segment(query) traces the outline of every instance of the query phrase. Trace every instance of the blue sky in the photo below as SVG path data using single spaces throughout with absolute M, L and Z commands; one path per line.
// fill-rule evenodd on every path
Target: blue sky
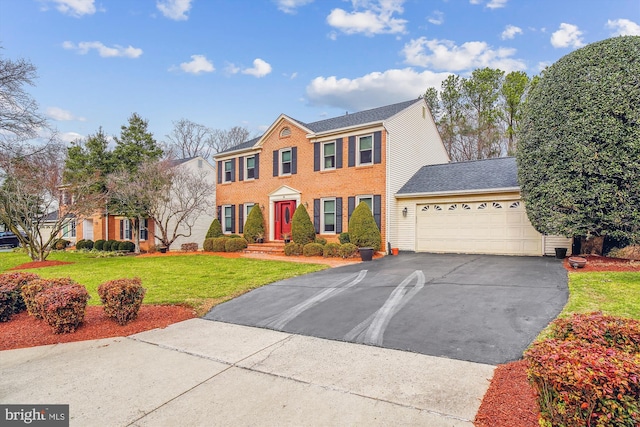
M 0 42 L 5 59 L 28 58 L 38 69 L 37 85 L 30 91 L 63 139 L 67 141 L 96 132 L 101 125 L 108 134 L 117 135 L 133 111 L 149 120 L 149 129 L 160 142 L 173 128 L 172 122 L 184 118 L 219 130 L 241 125 L 257 136 L 282 113 L 305 122 L 416 98 L 430 86 L 440 89 L 440 82 L 452 73 L 465 76 L 476 68 L 491 67 L 506 71 L 521 70 L 533 75 L 580 46 L 618 35 L 640 35 L 640 0 L 98 0 L 0 0 Z

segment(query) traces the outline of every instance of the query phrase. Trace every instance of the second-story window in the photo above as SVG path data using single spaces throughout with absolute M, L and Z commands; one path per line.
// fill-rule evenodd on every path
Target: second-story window
M 291 170 L 292 158 L 291 149 L 284 149 L 280 151 L 280 175 L 291 175 Z
M 232 161 L 228 160 L 224 162 L 224 182 L 231 182 L 232 180 L 233 168 Z
M 323 153 L 323 170 L 331 169 L 335 169 L 336 165 L 336 145 L 334 141 L 329 143 L 324 143 L 322 147 Z
M 255 160 L 256 162 L 255 156 L 250 156 L 252 157 L 246 157 L 246 163 L 245 168 L 246 174 L 245 179 L 255 179 Z
M 358 164 L 360 165 L 373 163 L 373 138 L 371 134 L 367 136 L 363 136 L 358 139 Z

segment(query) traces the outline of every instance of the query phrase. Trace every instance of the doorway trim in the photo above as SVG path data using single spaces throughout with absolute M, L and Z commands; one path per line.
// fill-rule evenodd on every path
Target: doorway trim
M 290 200 L 296 202 L 296 207 L 300 205 L 301 201 L 301 192 L 288 186 L 281 186 L 276 190 L 269 194 L 269 218 L 268 222 L 269 234 L 269 241 L 279 240 L 281 239 L 275 239 L 275 202 Z

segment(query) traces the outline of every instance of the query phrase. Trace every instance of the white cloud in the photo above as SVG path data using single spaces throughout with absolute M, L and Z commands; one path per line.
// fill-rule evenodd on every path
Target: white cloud
M 436 10 L 432 14 L 428 19 L 428 23 L 429 22 L 435 25 L 440 25 L 444 23 L 444 13 Z
M 46 110 L 46 115 L 52 119 L 58 121 L 86 121 L 85 117 L 78 117 L 74 115 L 70 112 L 66 110 L 62 109 L 58 107 L 48 107 Z
M 512 39 L 518 34 L 523 34 L 523 30 L 519 27 L 512 25 L 507 25 L 501 35 L 502 40 L 511 39 Z
M 618 19 L 616 20 L 608 20 L 606 26 L 608 28 L 613 30 L 610 36 L 635 35 L 640 35 L 640 25 L 634 22 L 627 19 Z
M 351 0 L 355 10 L 362 5 L 363 11 L 354 10 L 352 13 L 339 8 L 333 9 L 327 18 L 327 23 L 331 26 L 338 29 L 347 34 L 354 34 L 361 33 L 371 37 L 376 34 L 391 33 L 405 33 L 406 20 L 392 17 L 395 13 L 402 14 L 404 10 L 402 6 L 405 0 Z
M 278 5 L 278 9 L 285 13 L 292 14 L 296 13 L 297 8 L 311 3 L 315 0 L 276 0 L 276 4 Z
M 57 135 L 60 140 L 66 143 L 68 143 L 72 142 L 76 140 L 80 140 L 84 138 L 84 135 L 82 135 L 76 132 L 62 132 Z
M 176 21 L 187 20 L 188 18 L 187 12 L 191 9 L 191 0 L 158 0 L 156 4 L 157 7 L 165 17 Z
M 505 7 L 508 0 L 491 0 L 487 5 L 486 7 L 492 9 L 500 8 Z
M 263 77 L 271 73 L 272 69 L 271 65 L 265 61 L 259 58 L 258 58 L 253 61 L 253 67 L 244 69 L 241 72 L 245 74 L 251 75 L 259 78 Z
M 550 40 L 553 47 L 558 48 L 572 47 L 576 48 L 584 46 L 584 43 L 582 37 L 582 31 L 580 31 L 576 25 L 569 24 L 565 23 L 561 23 L 559 30 L 555 31 L 552 35 Z
M 75 50 L 80 54 L 87 54 L 91 49 L 95 49 L 101 57 L 121 57 L 136 58 L 142 55 L 142 49 L 132 47 L 132 46 L 125 47 L 117 45 L 110 47 L 105 46 L 103 43 L 97 41 L 91 42 L 79 42 L 77 45 L 69 41 L 65 41 L 62 45 L 64 49 L 71 50 Z
M 402 52 L 405 57 L 405 62 L 410 65 L 432 68 L 438 70 L 445 70 L 451 72 L 455 72 L 487 67 L 498 68 L 507 72 L 527 69 L 525 64 L 522 60 L 511 58 L 517 51 L 511 48 L 503 48 L 493 49 L 485 42 L 474 41 L 464 43 L 458 47 L 453 41 L 435 39 L 429 40 L 424 37 L 412 40 L 405 45 Z
M 215 71 L 215 68 L 212 62 L 207 59 L 204 55 L 191 55 L 191 62 L 184 62 L 180 64 L 180 69 L 187 73 L 194 74 L 207 73 Z
M 312 80 L 306 89 L 307 99 L 311 104 L 329 106 L 350 111 L 357 111 L 382 105 L 409 100 L 423 94 L 428 87 L 433 86 L 439 88 L 443 80 L 447 79 L 448 73 L 435 73 L 431 71 L 418 72 L 411 68 L 393 69 L 382 72 L 374 72 L 354 79 L 331 77 L 318 77 Z
M 96 8 L 94 4 L 94 0 L 49 0 L 55 4 L 56 9 L 62 13 L 68 15 L 75 17 L 80 17 L 83 15 L 90 15 L 96 13 Z

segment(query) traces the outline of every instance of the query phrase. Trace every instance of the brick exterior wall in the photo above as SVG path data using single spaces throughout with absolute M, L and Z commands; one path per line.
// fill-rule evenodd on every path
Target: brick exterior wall
M 384 225 L 386 220 L 385 215 L 386 196 L 385 192 L 386 132 L 381 126 L 347 133 L 340 133 L 322 138 L 317 142 L 311 142 L 307 137 L 307 131 L 283 117 L 263 139 L 262 149 L 220 156 L 216 160 L 223 161 L 235 158 L 235 182 L 218 183 L 216 187 L 216 202 L 217 206 L 228 205 L 235 205 L 235 229 L 237 234 L 239 227 L 238 205 L 249 203 L 258 203 L 263 209 L 267 237 L 271 235 L 274 224 L 272 200 L 269 195 L 284 186 L 288 187 L 299 192 L 299 202 L 304 205 L 313 221 L 314 217 L 314 199 L 342 197 L 342 231 L 348 231 L 348 198 L 365 195 L 380 196 L 380 219 L 383 247 L 383 251 L 386 240 Z M 356 137 L 370 135 L 380 131 L 380 163 L 369 165 L 349 167 L 349 137 Z M 314 171 L 314 144 L 333 141 L 342 137 L 342 168 Z M 286 176 L 273 176 L 273 151 L 297 146 L 296 173 Z M 239 180 L 241 158 L 255 153 L 259 153 L 259 178 L 254 180 Z M 338 241 L 338 233 L 322 234 L 318 235 L 330 241 Z M 281 136 L 282 128 L 290 128 L 290 136 Z

